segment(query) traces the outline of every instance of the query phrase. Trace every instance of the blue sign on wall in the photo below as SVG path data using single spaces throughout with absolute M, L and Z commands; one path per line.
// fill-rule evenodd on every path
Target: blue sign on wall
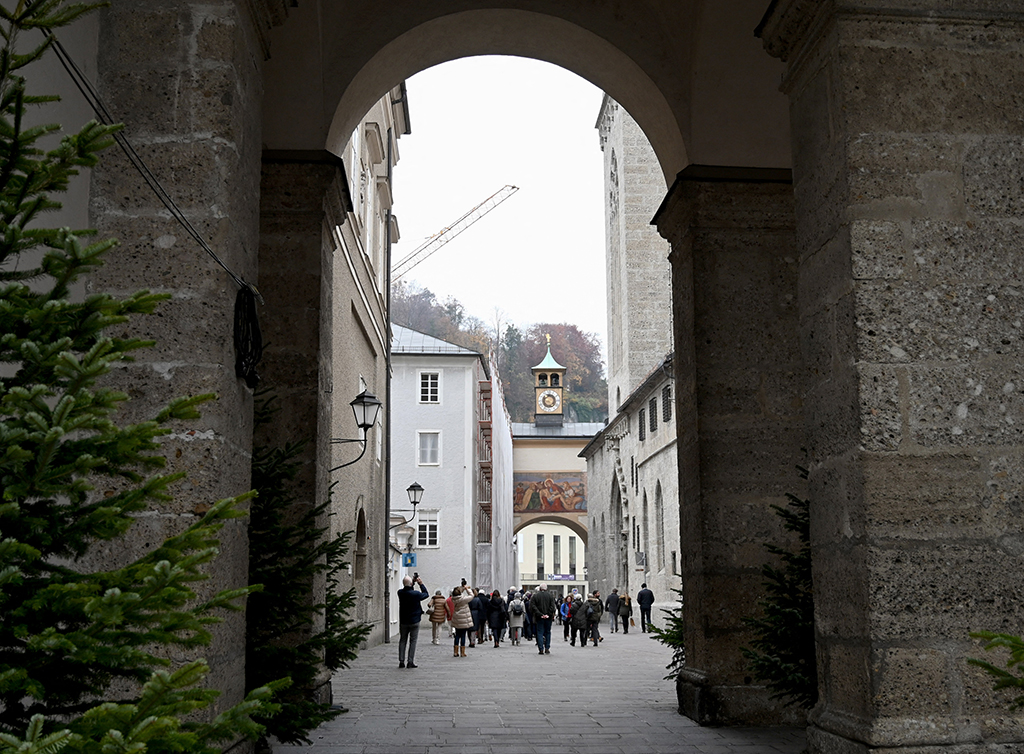
M 402 567 L 410 567 L 414 568 L 417 567 L 417 553 L 406 553 L 402 555 L 402 561 L 401 563 Z

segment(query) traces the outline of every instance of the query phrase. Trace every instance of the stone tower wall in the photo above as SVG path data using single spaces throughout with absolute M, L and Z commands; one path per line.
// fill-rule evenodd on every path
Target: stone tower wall
M 671 272 L 668 260 L 669 246 L 650 223 L 665 194 L 665 183 L 657 157 L 640 127 L 620 105 L 606 95 L 598 121 L 602 149 L 604 153 L 606 195 L 606 259 L 607 271 L 609 412 L 613 414 L 619 406 L 672 349 L 671 306 Z

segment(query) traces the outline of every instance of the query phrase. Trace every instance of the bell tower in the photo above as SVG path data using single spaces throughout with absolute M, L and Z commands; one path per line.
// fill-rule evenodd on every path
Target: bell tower
M 542 362 L 532 368 L 535 387 L 535 426 L 546 426 L 559 427 L 563 426 L 564 416 L 563 409 L 564 405 L 563 398 L 565 367 L 557 363 L 551 354 L 550 341 L 550 335 L 546 335 L 547 341 L 547 353 Z

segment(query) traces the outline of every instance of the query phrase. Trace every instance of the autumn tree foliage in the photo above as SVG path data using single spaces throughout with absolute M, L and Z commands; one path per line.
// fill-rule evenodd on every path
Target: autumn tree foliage
M 390 316 L 393 323 L 415 330 L 486 355 L 492 348 L 492 335 L 483 321 L 467 313 L 463 305 L 451 295 L 443 303 L 428 289 L 402 281 L 393 284 L 391 291 Z
M 608 417 L 607 385 L 598 334 L 582 332 L 576 325 L 568 323 L 539 323 L 524 330 L 513 324 L 502 325 L 499 317 L 492 327 L 480 319 L 467 313 L 463 305 L 452 296 L 441 302 L 427 289 L 400 281 L 391 289 L 391 321 L 395 323 L 464 347 L 485 355 L 496 352 L 507 407 L 514 422 L 530 422 L 534 416 L 534 390 L 531 369 L 545 358 L 547 346 L 547 334 L 551 336 L 552 355 L 566 370 L 565 401 L 566 418 L 571 421 L 602 421 Z

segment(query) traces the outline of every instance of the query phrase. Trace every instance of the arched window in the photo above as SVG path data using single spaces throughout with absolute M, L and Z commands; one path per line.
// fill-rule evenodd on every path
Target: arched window
M 354 572 L 354 579 L 359 580 L 366 578 L 367 542 L 366 520 L 364 511 L 361 506 L 361 499 L 358 511 L 355 533 Z
M 642 527 L 641 532 L 642 536 L 641 543 L 642 547 L 640 549 L 649 557 L 650 532 L 649 517 L 649 510 L 647 494 L 645 490 L 643 497 L 642 520 Z
M 548 379 L 546 374 L 542 373 L 538 375 L 538 386 L 547 386 L 548 383 L 547 380 Z
M 559 386 L 560 382 L 558 374 L 552 374 L 551 377 L 551 386 L 555 387 Z
M 662 487 L 659 480 L 656 485 L 655 500 L 655 515 L 656 535 L 655 539 L 657 552 L 657 561 L 656 565 L 659 570 L 664 570 L 665 566 L 665 538 L 664 511 Z

